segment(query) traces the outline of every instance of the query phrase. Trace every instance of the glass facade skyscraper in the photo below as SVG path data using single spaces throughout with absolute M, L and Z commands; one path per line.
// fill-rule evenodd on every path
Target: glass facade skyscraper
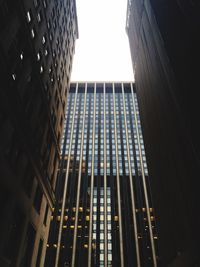
M 157 248 L 158 236 L 156 230 L 155 218 L 150 189 L 148 171 L 136 93 L 133 82 L 119 83 L 82 83 L 71 83 L 68 99 L 65 123 L 65 132 L 62 142 L 62 148 L 63 154 L 60 168 L 57 188 L 58 202 L 53 214 L 47 252 L 47 263 L 58 266 L 156 266 L 159 260 Z

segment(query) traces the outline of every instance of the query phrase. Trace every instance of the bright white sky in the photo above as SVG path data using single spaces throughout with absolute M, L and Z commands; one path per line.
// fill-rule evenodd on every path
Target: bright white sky
M 134 77 L 132 67 L 128 38 L 125 30 L 126 14 L 127 0 L 76 0 L 79 31 L 79 39 L 76 41 L 75 54 L 73 62 L 71 81 L 133 81 Z

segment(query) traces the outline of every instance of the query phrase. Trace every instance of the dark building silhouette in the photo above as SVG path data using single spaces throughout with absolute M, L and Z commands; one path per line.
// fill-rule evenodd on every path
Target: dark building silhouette
M 34 0 L 19 1 L 3 0 L 0 3 L 0 127 L 0 193 L 1 209 L 0 232 L 0 266 L 4 267 L 11 266 L 43 266 L 49 228 L 51 212 L 55 202 L 55 196 L 54 192 L 56 180 L 56 176 L 60 154 L 59 146 L 63 128 L 65 109 L 74 52 L 75 41 L 78 35 L 75 0 L 66 1 Z
M 200 266 L 199 256 L 200 218 L 199 213 L 200 209 L 199 186 L 200 148 L 200 128 L 198 124 L 200 111 L 199 106 L 199 85 L 200 39 L 199 35 L 200 23 L 200 1 L 168 0 L 149 0 L 145 1 L 137 0 L 129 0 L 128 3 L 126 28 L 129 39 L 139 105 L 146 149 L 146 153 L 149 164 L 149 172 L 152 179 L 152 189 L 156 215 L 158 219 L 158 227 L 160 239 L 160 255 L 164 266 Z
M 65 131 L 62 142 L 63 152 L 56 191 L 58 202 L 53 213 L 45 262 L 45 266 L 121 266 L 139 266 L 143 267 L 160 266 L 158 247 L 158 238 L 150 187 L 151 182 L 148 172 L 136 93 L 134 84 L 130 82 L 105 82 L 99 83 L 75 82 L 70 85 L 65 122 Z

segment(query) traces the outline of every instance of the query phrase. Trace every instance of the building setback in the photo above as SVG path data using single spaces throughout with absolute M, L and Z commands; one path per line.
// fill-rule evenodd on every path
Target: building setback
M 146 144 L 146 154 L 149 165 L 149 172 L 152 179 L 152 193 L 154 201 L 160 239 L 160 254 L 163 266 L 200 266 L 199 249 L 199 243 L 200 233 L 199 228 L 200 220 L 199 205 L 200 201 L 199 194 L 200 141 L 200 132 L 197 121 L 199 120 L 199 77 L 200 45 L 199 31 L 200 23 L 200 6 L 199 1 L 169 0 L 160 1 L 156 0 L 129 0 L 128 3 L 126 28 L 129 40 L 135 78 L 136 88 L 140 110 L 143 131 Z
M 46 249 L 51 213 L 55 202 L 55 196 L 54 192 L 56 181 L 56 176 L 60 154 L 60 142 L 62 134 L 66 101 L 74 52 L 75 41 L 78 35 L 75 0 L 61 1 L 31 0 L 17 1 L 3 0 L 0 4 L 0 82 L 1 87 L 0 94 L 0 192 L 1 208 L 0 231 L 0 266 L 43 266 Z
M 158 238 L 150 187 L 150 179 L 148 172 L 136 93 L 135 86 L 132 82 L 106 83 L 95 82 L 91 83 L 83 82 L 75 82 L 70 85 L 65 122 L 65 131 L 62 142 L 62 148 L 63 152 L 56 191 L 58 201 L 56 205 L 52 218 L 45 262 L 45 266 L 147 266 L 159 266 L 160 261 L 158 253 Z

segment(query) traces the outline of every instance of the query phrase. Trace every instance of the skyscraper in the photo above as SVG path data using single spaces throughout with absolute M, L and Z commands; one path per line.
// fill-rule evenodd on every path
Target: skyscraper
M 200 59 L 200 40 L 199 36 L 200 16 L 200 6 L 199 1 L 169 0 L 158 1 L 154 0 L 128 0 L 126 29 L 128 34 L 135 78 L 136 87 L 144 136 L 146 143 L 146 154 L 149 164 L 149 172 L 152 179 L 152 192 L 155 203 L 155 210 L 159 220 L 160 246 L 160 253 L 164 266 L 199 266 L 200 262 L 199 253 L 199 245 L 200 231 L 198 226 L 200 222 L 199 204 L 200 200 L 199 195 L 200 139 L 199 140 L 200 131 L 197 123 L 199 116 L 199 72 L 198 67 Z M 194 212 L 197 216 L 193 216 Z
M 50 217 L 55 200 L 54 192 L 56 180 L 56 174 L 60 157 L 60 151 L 59 146 L 62 134 L 66 101 L 66 97 L 68 90 L 75 44 L 75 40 L 78 36 L 78 31 L 75 0 L 56 1 L 36 0 L 13 1 L 9 0 L 2 0 L 0 4 L 0 82 L 1 86 L 0 95 L 0 195 L 1 204 L 0 235 L 0 266 L 43 266 L 49 227 Z
M 83 82 L 75 82 L 70 85 L 65 122 L 65 132 L 62 142 L 63 154 L 59 173 L 57 189 L 58 201 L 52 217 L 49 239 L 47 246 L 46 266 L 149 266 L 159 266 L 158 248 L 157 244 L 158 240 L 153 204 L 151 195 L 150 182 L 145 154 L 145 148 L 143 139 L 135 86 L 132 82 L 106 83 L 95 82 L 91 83 Z

